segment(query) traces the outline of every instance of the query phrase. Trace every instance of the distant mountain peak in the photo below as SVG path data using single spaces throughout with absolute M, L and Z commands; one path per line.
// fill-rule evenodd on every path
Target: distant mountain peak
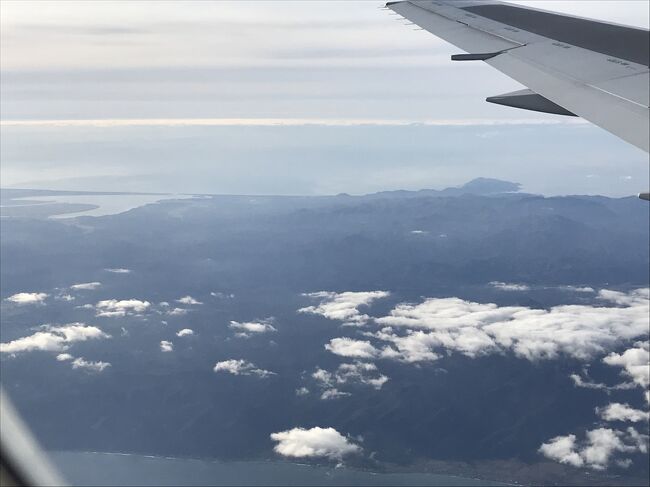
M 497 179 L 480 177 L 474 179 L 463 185 L 457 188 L 467 193 L 478 194 L 492 194 L 514 192 L 518 192 L 521 188 L 521 184 Z

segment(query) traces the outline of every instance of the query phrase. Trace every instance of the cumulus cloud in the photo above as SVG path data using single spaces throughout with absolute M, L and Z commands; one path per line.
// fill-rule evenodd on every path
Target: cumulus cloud
M 87 283 L 81 283 L 70 286 L 70 289 L 75 290 L 94 290 L 100 287 L 101 286 L 101 282 L 89 282 Z
M 613 291 L 600 291 L 600 299 L 614 303 L 618 306 L 565 305 L 543 310 L 517 306 L 500 307 L 493 303 L 484 304 L 467 301 L 457 298 L 431 298 L 419 304 L 403 303 L 394 308 L 388 316 L 374 319 L 380 325 L 388 325 L 379 332 L 365 335 L 389 342 L 394 348 L 382 350 L 382 357 L 414 362 L 436 360 L 440 356 L 436 351 L 455 351 L 471 357 L 488 354 L 511 351 L 518 356 L 529 360 L 552 359 L 562 355 L 585 360 L 611 349 L 620 343 L 647 334 L 650 308 L 647 289 L 640 289 L 626 294 Z M 638 378 L 641 372 L 637 371 L 634 376 Z M 612 356 L 611 361 L 618 360 Z
M 178 308 L 174 308 L 165 312 L 167 313 L 165 314 L 172 316 L 180 316 L 184 315 L 188 313 L 188 309 Z
M 295 394 L 298 396 L 305 396 L 309 394 L 310 393 L 309 389 L 303 386 L 303 387 L 298 388 L 295 390 Z
M 98 302 L 95 306 L 97 312 L 97 316 L 104 317 L 120 317 L 125 316 L 128 314 L 139 314 L 145 312 L 150 307 L 150 303 L 147 301 L 143 301 L 135 299 L 121 300 L 112 299 L 108 300 L 103 300 Z
M 163 340 L 163 341 L 160 342 L 160 348 L 162 352 L 172 352 L 173 350 L 173 344 L 172 342 Z
M 55 295 L 55 299 L 69 302 L 75 300 L 75 297 L 69 294 L 60 294 L 56 296 Z
M 179 303 L 187 305 L 199 305 L 203 304 L 203 303 L 195 299 L 191 296 L 186 296 L 175 300 Z
M 56 360 L 59 361 L 69 361 L 74 359 L 74 358 L 71 354 L 67 353 L 61 353 L 56 356 Z
M 107 272 L 119 274 L 126 274 L 131 273 L 131 270 L 130 269 L 122 268 L 105 268 L 107 269 L 103 269 Z
M 650 349 L 649 342 L 636 342 L 633 348 L 628 349 L 621 354 L 615 353 L 611 353 L 603 359 L 603 362 L 611 366 L 623 367 L 623 374 L 629 377 L 637 384 L 646 390 L 650 385 Z
M 231 293 L 232 294 L 228 294 L 221 292 L 212 292 L 209 294 L 213 297 L 221 299 L 231 299 L 235 297 L 235 295 Z
M 584 293 L 595 293 L 595 292 L 594 288 L 585 286 L 575 286 L 567 285 L 565 286 L 561 286 L 560 289 L 563 289 L 568 291 Z
M 644 421 L 648 422 L 650 417 L 650 413 L 646 411 L 643 411 L 633 408 L 627 404 L 615 403 L 611 403 L 603 408 L 596 408 L 596 412 L 602 420 L 609 421 L 638 422 Z
M 634 383 L 629 382 L 613 385 L 615 386 L 609 386 L 603 383 L 598 383 L 589 381 L 585 381 L 580 375 L 576 374 L 572 374 L 568 377 L 573 381 L 575 386 L 581 388 L 601 390 L 607 391 L 622 390 L 626 390 L 633 389 L 638 386 Z
M 600 428 L 593 430 L 587 431 L 585 441 L 578 442 L 575 435 L 558 436 L 545 443 L 539 448 L 539 452 L 548 458 L 558 462 L 578 467 L 586 467 L 599 470 L 607 468 L 616 455 L 622 453 L 648 453 L 648 436 L 640 434 L 634 428 L 629 428 L 625 431 L 619 431 L 606 428 Z M 623 465 L 628 465 L 632 462 L 628 459 L 618 459 L 616 464 Z
M 528 285 L 512 283 L 508 283 L 497 281 L 493 281 L 488 284 L 495 288 L 505 291 L 527 291 L 531 289 Z
M 283 456 L 296 458 L 313 457 L 320 457 L 340 461 L 347 455 L 360 453 L 362 449 L 332 427 L 327 428 L 315 427 L 310 429 L 298 428 L 270 434 L 271 439 L 277 443 L 274 448 L 275 452 Z
M 213 370 L 217 373 L 222 372 L 228 373 L 235 375 L 255 376 L 261 378 L 266 378 L 276 373 L 270 371 L 258 368 L 252 363 L 239 358 L 239 360 L 231 359 L 229 360 L 217 362 Z
M 0 343 L 0 353 L 17 353 L 37 350 L 57 352 L 61 352 L 67 350 L 70 344 L 85 341 L 91 339 L 97 339 L 110 338 L 110 336 L 103 332 L 99 328 L 92 326 L 88 326 L 82 323 L 74 323 L 61 326 L 44 325 L 41 330 L 29 336 L 17 339 L 7 343 Z
M 272 332 L 277 332 L 276 328 L 271 325 L 273 318 L 268 319 L 255 322 L 244 322 L 230 321 L 229 328 L 239 332 L 236 336 L 244 337 L 248 337 L 253 334 L 260 334 Z
M 341 293 L 327 292 L 323 291 L 314 293 L 304 294 L 309 297 L 320 300 L 320 304 L 316 306 L 311 306 L 299 309 L 298 313 L 306 313 L 320 315 L 332 320 L 338 320 L 344 322 L 344 324 L 357 326 L 365 324 L 370 318 L 368 315 L 360 313 L 358 308 L 362 306 L 369 306 L 376 300 L 389 296 L 388 292 L 381 291 L 361 292 L 345 292 Z
M 331 388 L 323 391 L 320 397 L 323 400 L 330 400 L 337 399 L 343 397 L 351 396 L 351 393 L 347 392 L 340 391 L 336 388 Z
M 374 347 L 369 341 L 357 340 L 345 337 L 331 339 L 329 343 L 325 345 L 325 349 L 339 356 L 355 358 L 371 358 L 375 357 L 379 354 L 379 350 Z
M 49 295 L 45 293 L 36 293 L 38 292 L 30 293 L 26 292 L 23 292 L 12 295 L 5 300 L 21 305 L 34 304 L 43 304 L 45 300 Z
M 179 337 L 182 337 L 194 335 L 194 331 L 192 329 L 186 328 L 184 329 L 182 329 L 175 334 Z
M 107 362 L 99 361 L 88 361 L 81 357 L 73 360 L 72 363 L 72 369 L 81 369 L 86 370 L 92 372 L 102 372 L 107 368 L 111 366 L 111 364 Z
M 339 391 L 338 387 L 345 385 L 366 385 L 378 390 L 390 379 L 388 377 L 379 373 L 376 365 L 372 363 L 357 361 L 353 363 L 346 363 L 342 364 L 333 372 L 318 368 L 312 373 L 312 377 L 323 391 L 321 399 L 331 399 L 350 395 L 350 393 Z

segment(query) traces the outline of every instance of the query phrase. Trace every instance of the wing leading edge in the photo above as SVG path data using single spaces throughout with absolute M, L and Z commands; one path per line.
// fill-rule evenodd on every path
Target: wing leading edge
M 460 0 L 409 0 L 388 3 L 387 7 L 422 28 L 469 53 L 452 57 L 457 61 L 482 60 L 530 89 L 489 97 L 487 101 L 513 107 L 550 113 L 580 116 L 647 152 L 650 150 L 650 68 L 650 32 L 647 30 L 571 16 L 494 1 Z

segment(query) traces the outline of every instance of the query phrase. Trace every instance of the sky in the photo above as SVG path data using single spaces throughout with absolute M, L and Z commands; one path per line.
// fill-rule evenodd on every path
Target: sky
M 487 124 L 499 126 L 501 133 L 519 122 L 539 126 L 541 140 L 550 139 L 548 124 L 575 124 L 564 117 L 520 111 L 485 103 L 484 98 L 522 88 L 517 82 L 481 63 L 450 63 L 449 56 L 458 50 L 425 31 L 416 31 L 372 1 L 147 2 L 2 1 L 0 58 L 3 140 L 13 146 L 2 154 L 2 186 L 34 184 L 62 189 L 79 188 L 69 180 L 110 175 L 91 164 L 94 157 L 143 168 L 137 172 L 151 175 L 152 160 L 132 159 L 140 150 L 126 143 L 116 154 L 89 141 L 83 166 L 51 166 L 47 177 L 31 172 L 48 161 L 32 147 L 59 140 L 50 160 L 73 160 L 64 141 L 74 139 L 78 150 L 80 129 L 96 128 L 115 144 L 114 127 L 182 126 L 177 137 L 188 127 L 233 126 L 259 129 L 249 139 L 254 145 L 261 125 L 288 124 L 287 134 L 307 122 L 351 127 L 367 122 L 389 126 L 425 122 L 437 126 L 464 126 L 478 138 Z M 255 166 L 243 155 L 231 154 L 231 160 L 243 173 L 226 177 L 238 183 L 230 186 L 198 180 L 179 188 L 157 185 L 159 190 L 191 191 L 305 193 L 334 190 L 357 192 L 388 188 L 382 185 L 315 184 L 322 175 L 303 166 L 305 186 L 287 182 L 275 171 L 276 185 L 261 184 L 245 168 Z M 544 1 L 517 3 L 643 27 L 648 27 L 648 1 Z M 647 156 L 597 129 L 578 130 L 585 145 L 601 135 L 607 141 L 612 160 L 626 159 L 617 178 L 647 179 Z M 442 185 L 471 178 L 471 171 L 449 173 L 433 166 L 430 159 L 409 177 L 420 184 Z M 474 160 L 482 155 L 468 147 L 456 160 Z M 602 185 L 602 191 L 626 195 L 628 189 Z M 186 148 L 199 173 L 203 168 L 190 147 Z M 129 184 L 133 190 L 151 190 L 151 184 Z M 584 170 L 583 178 L 598 172 L 596 167 Z M 86 189 L 105 189 L 96 180 Z M 543 149 L 555 158 L 550 145 L 544 142 Z M 360 152 L 373 152 L 371 142 Z M 248 172 L 250 184 L 241 181 Z M 359 160 L 345 160 L 346 164 L 357 164 Z M 361 166 L 372 172 L 370 163 Z

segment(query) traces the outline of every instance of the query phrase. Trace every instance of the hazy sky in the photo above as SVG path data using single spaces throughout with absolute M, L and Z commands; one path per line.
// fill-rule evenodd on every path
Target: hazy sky
M 382 123 L 405 137 L 393 121 L 434 123 L 428 137 L 441 133 L 435 127 L 464 124 L 479 142 L 487 124 L 497 124 L 490 137 L 500 134 L 509 145 L 495 144 L 495 160 L 509 160 L 505 151 L 522 146 L 507 135 L 515 126 L 502 124 L 525 120 L 538 130 L 526 146 L 535 143 L 538 158 L 548 157 L 564 168 L 574 159 L 565 148 L 552 144 L 556 133 L 544 123 L 575 124 L 573 119 L 511 109 L 486 103 L 485 97 L 519 89 L 521 85 L 482 63 L 451 63 L 448 57 L 459 50 L 426 32 L 413 30 L 374 1 L 121 2 L 29 1 L 2 1 L 0 54 L 2 117 L 2 186 L 32 184 L 62 188 L 90 183 L 85 189 L 105 189 L 101 176 L 122 177 L 129 183 L 129 170 L 155 180 L 152 148 L 140 145 L 160 143 L 131 125 L 184 125 L 172 137 L 179 141 L 196 119 L 210 119 L 209 124 L 249 126 L 252 119 L 273 119 L 300 125 L 304 119 L 345 126 L 363 121 Z M 195 147 L 179 143 L 193 163 L 196 181 L 175 190 L 231 192 L 267 192 L 288 193 L 390 189 L 390 177 L 379 184 L 363 184 L 329 173 L 322 175 L 321 166 L 300 165 L 302 183 L 293 181 L 285 174 L 271 171 L 273 184 L 268 184 L 269 173 L 251 174 L 250 146 L 265 138 L 258 120 L 242 138 L 240 152 L 232 147 L 221 171 L 213 169 L 224 154 L 197 152 Z M 600 137 L 606 143 L 605 154 L 597 154 L 600 163 L 579 168 L 584 177 L 598 173 L 604 157 L 617 161 L 617 178 L 632 178 L 631 193 L 647 189 L 647 155 L 597 128 L 572 129 L 577 154 Z M 648 1 L 548 1 L 519 3 L 627 24 L 648 27 Z M 490 176 L 490 170 L 480 174 L 436 166 L 438 155 L 427 142 L 412 138 L 413 151 L 420 151 L 421 164 L 403 176 L 409 187 L 460 183 L 474 175 Z M 325 145 L 314 142 L 313 151 L 329 148 L 339 159 L 329 164 L 362 167 L 372 175 L 376 149 L 372 137 L 363 137 L 354 156 L 340 147 L 351 142 L 342 134 L 340 141 L 327 132 Z M 82 137 L 79 126 L 13 127 L 12 121 L 72 120 L 119 120 Z M 459 143 L 452 157 L 469 168 L 486 156 L 476 145 Z M 603 184 L 592 190 L 625 195 L 627 190 Z M 263 142 L 268 157 L 279 157 L 287 151 Z M 545 191 L 566 192 L 566 184 L 543 184 Z M 124 119 L 146 120 L 127 124 L 118 141 L 115 125 L 125 125 Z M 286 146 L 298 127 L 292 126 L 280 138 Z M 521 168 L 500 171 L 500 176 L 515 178 Z M 209 164 L 212 181 L 199 178 Z M 326 153 L 318 154 L 319 164 L 327 164 Z M 121 167 L 119 174 L 111 172 L 115 165 Z M 208 140 L 207 129 L 198 132 Z M 156 187 L 172 190 L 167 183 Z M 130 183 L 130 189 L 146 189 Z M 313 161 L 313 154 L 300 160 Z M 233 185 L 217 184 L 225 179 Z M 162 133 L 150 127 L 150 134 Z

